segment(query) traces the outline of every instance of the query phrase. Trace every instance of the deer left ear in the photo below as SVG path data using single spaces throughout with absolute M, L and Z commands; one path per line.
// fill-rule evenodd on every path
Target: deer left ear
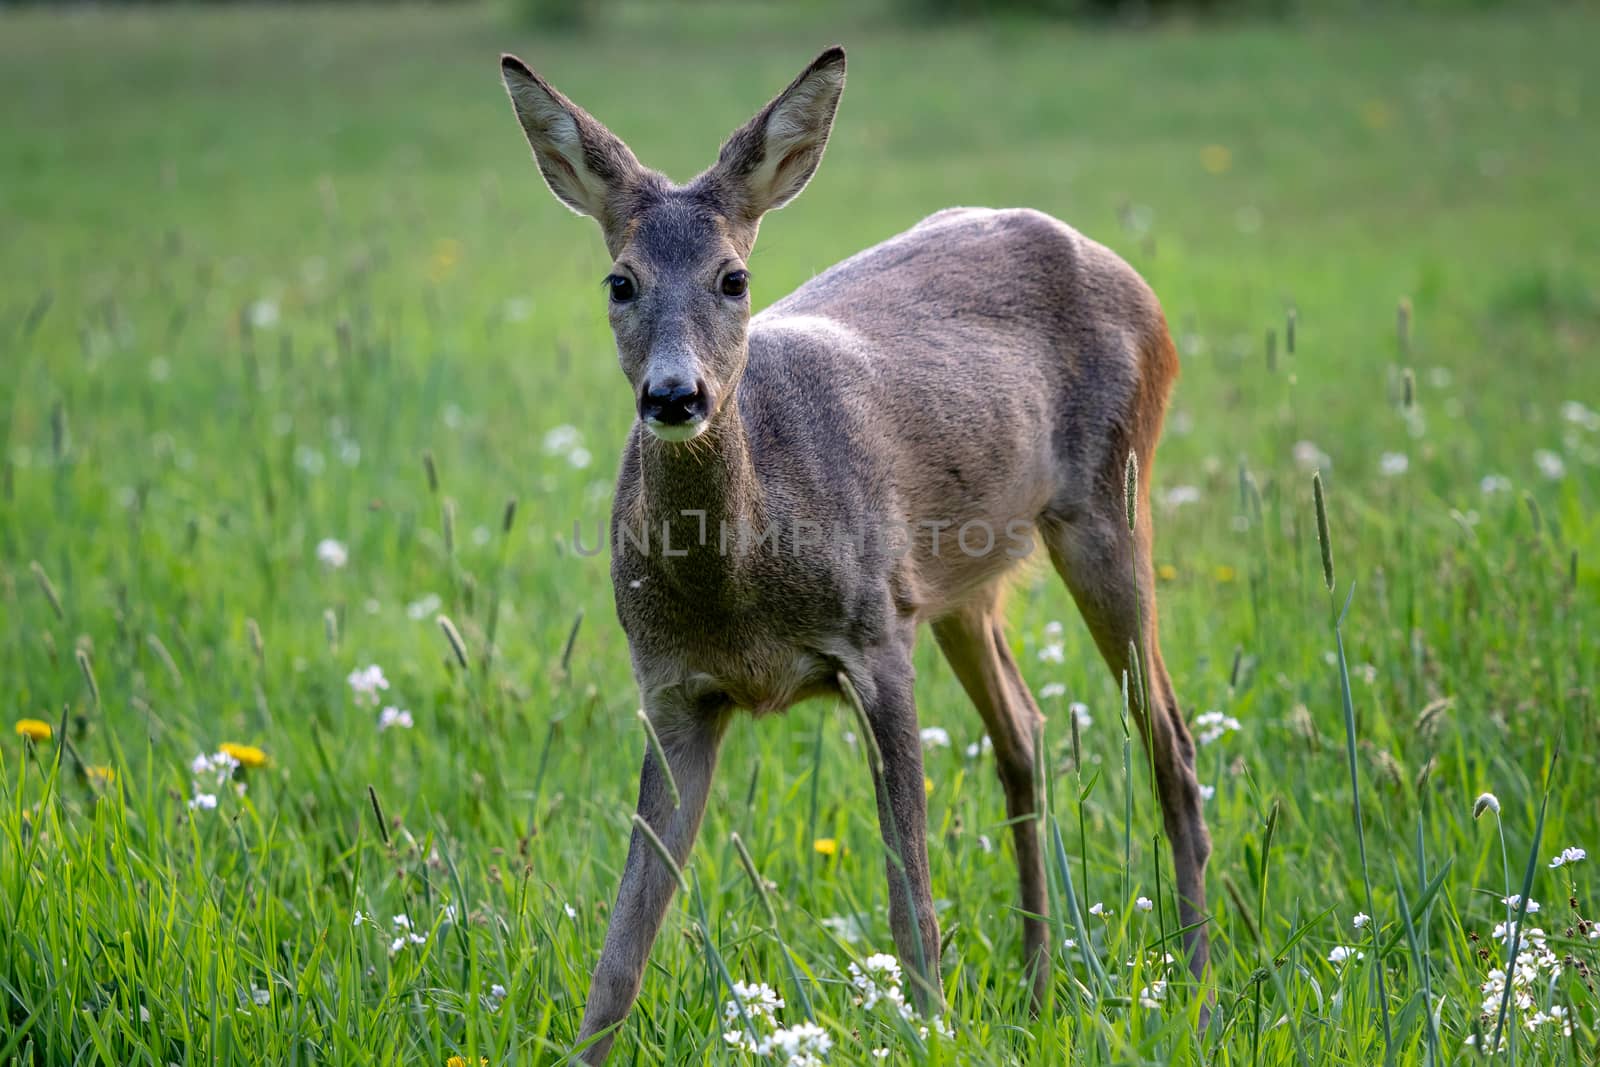
M 519 122 L 534 153 L 537 164 L 551 191 L 574 212 L 595 218 L 609 232 L 617 222 L 617 207 L 646 173 L 628 147 L 605 127 L 516 58 L 507 54 L 501 60 L 502 76 Z
M 836 45 L 820 54 L 786 89 L 724 143 L 715 166 L 708 172 L 729 202 L 730 211 L 753 223 L 768 211 L 783 207 L 803 190 L 821 162 L 844 86 L 846 65 L 844 49 Z

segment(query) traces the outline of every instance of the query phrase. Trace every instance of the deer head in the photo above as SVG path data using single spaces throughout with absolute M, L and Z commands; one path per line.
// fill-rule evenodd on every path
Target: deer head
M 571 209 L 598 221 L 613 263 L 604 285 L 620 364 L 633 389 L 638 418 L 656 438 L 673 443 L 689 440 L 704 432 L 727 406 L 746 364 L 750 307 L 748 262 L 763 215 L 792 201 L 810 180 L 822 158 L 845 79 L 845 52 L 836 46 L 823 52 L 777 97 L 725 141 L 715 165 L 681 187 L 642 165 L 620 139 L 512 55 L 502 57 L 502 75 L 516 114 L 550 191 Z

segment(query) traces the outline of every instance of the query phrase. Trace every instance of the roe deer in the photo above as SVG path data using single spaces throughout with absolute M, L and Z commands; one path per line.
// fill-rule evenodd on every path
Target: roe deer
M 1172 850 L 1189 966 L 1198 978 L 1207 963 L 1204 872 L 1210 849 L 1190 737 L 1158 648 L 1147 484 L 1177 359 L 1157 297 L 1123 259 L 1053 218 L 1032 210 L 948 209 L 826 271 L 752 318 L 746 265 L 763 215 L 797 197 L 821 161 L 845 82 L 845 53 L 831 47 L 723 145 L 715 165 L 684 186 L 642 166 L 624 143 L 513 56 L 502 57 L 503 80 L 546 184 L 564 204 L 598 221 L 613 264 L 606 280 L 611 327 L 638 413 L 623 452 L 612 519 L 613 589 L 639 689 L 681 797 L 677 805 L 650 745 L 640 775 L 638 813 L 679 865 L 686 862 L 705 807 L 720 739 L 735 709 L 777 712 L 809 697 L 855 689 L 882 758 L 876 806 L 887 845 L 890 927 L 919 1008 L 940 1011 L 939 930 L 930 893 L 923 766 L 913 688 L 913 647 L 918 624 L 926 621 L 991 737 L 1010 817 L 1021 886 L 1024 944 L 1035 1008 L 1048 993 L 1047 887 L 1034 790 L 1035 732 L 1042 718 L 1007 643 L 1000 604 L 1003 578 L 1040 537 L 1114 674 L 1144 668 L 1150 709 L 1140 716 Z M 601 1062 L 633 1002 L 676 883 L 669 866 L 636 828 L 581 1026 L 582 1057 Z M 1125 464 L 1131 451 L 1141 467 L 1134 529 L 1125 515 Z M 890 526 L 907 534 L 898 545 L 872 534 Z

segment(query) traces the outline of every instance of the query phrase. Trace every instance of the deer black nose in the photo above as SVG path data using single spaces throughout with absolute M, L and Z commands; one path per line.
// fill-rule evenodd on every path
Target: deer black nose
M 692 383 L 676 378 L 669 378 L 646 384 L 640 404 L 640 417 L 646 421 L 671 426 L 678 426 L 697 421 L 707 414 L 706 390 L 702 382 L 696 381 Z

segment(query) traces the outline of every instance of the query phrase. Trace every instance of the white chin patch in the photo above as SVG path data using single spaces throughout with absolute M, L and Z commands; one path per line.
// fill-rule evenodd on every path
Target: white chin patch
M 659 440 L 670 442 L 684 442 L 699 436 L 707 427 L 707 420 L 701 418 L 691 423 L 674 425 L 669 425 L 653 420 L 646 420 L 644 424 L 647 430 Z

